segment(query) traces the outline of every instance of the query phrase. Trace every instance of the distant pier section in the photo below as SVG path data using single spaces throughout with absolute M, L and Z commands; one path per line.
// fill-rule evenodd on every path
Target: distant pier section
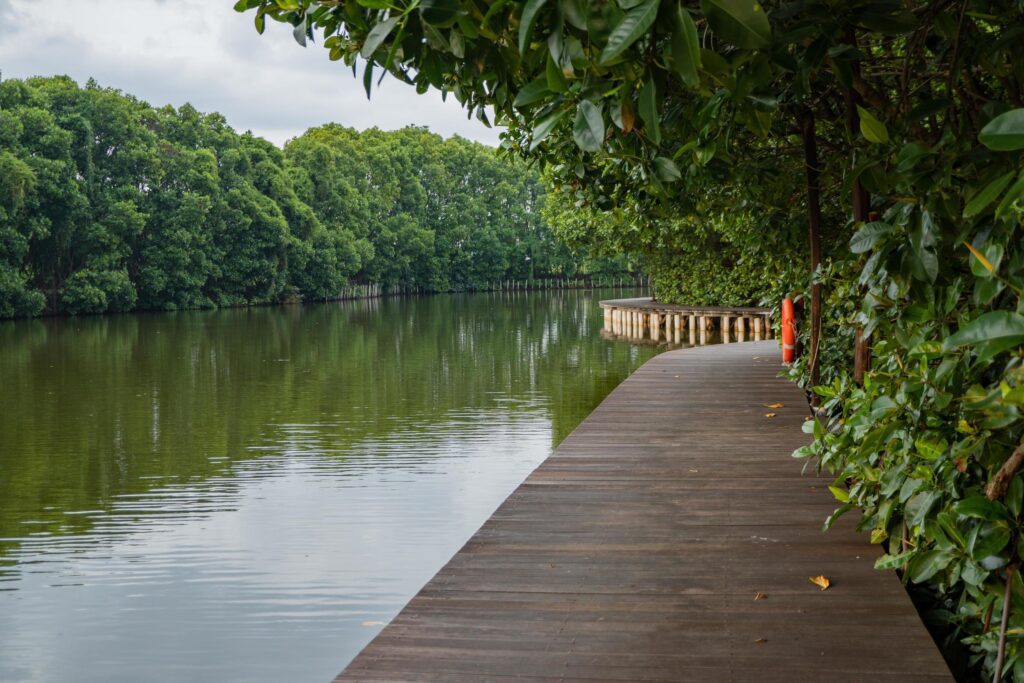
M 774 336 L 769 309 L 758 307 L 727 307 L 691 306 L 659 303 L 650 298 L 633 298 L 600 301 L 604 316 L 604 334 L 611 337 L 634 341 L 647 341 L 658 343 L 701 345 L 709 343 L 709 335 L 716 341 L 726 342 L 770 339 Z

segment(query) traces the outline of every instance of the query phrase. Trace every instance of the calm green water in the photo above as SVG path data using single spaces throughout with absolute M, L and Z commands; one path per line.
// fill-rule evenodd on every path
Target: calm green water
M 306 306 L 0 323 L 0 681 L 325 681 L 335 675 L 445 562 L 519 483 L 620 381 L 657 351 L 600 339 L 601 313 L 595 301 L 617 294 L 568 292 L 373 300 Z

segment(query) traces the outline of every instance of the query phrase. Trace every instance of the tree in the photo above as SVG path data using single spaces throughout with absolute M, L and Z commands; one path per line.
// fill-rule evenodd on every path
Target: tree
M 235 9 L 254 11 L 259 32 L 268 18 L 290 23 L 302 44 L 319 33 L 331 58 L 363 70 L 367 93 L 381 69 L 421 90 L 434 87 L 457 98 L 471 114 L 506 125 L 505 149 L 541 162 L 563 202 L 604 215 L 592 241 L 642 245 L 656 278 L 685 256 L 690 271 L 709 240 L 715 254 L 755 254 L 758 243 L 779 249 L 763 278 L 785 284 L 773 297 L 798 289 L 811 295 L 810 353 L 797 368 L 802 380 L 825 400 L 813 445 L 798 452 L 836 473 L 837 515 L 859 507 L 862 525 L 888 550 L 880 567 L 906 567 L 905 577 L 930 589 L 952 636 L 975 649 L 988 673 L 1024 678 L 1024 646 L 1006 636 L 1024 626 L 1019 574 L 1021 522 L 1024 379 L 1024 243 L 1021 239 L 1024 131 L 1023 8 L 1014 0 L 786 2 L 644 0 L 617 3 L 568 0 L 405 2 L 401 0 L 240 0 Z M 792 244 L 798 229 L 807 234 L 798 252 Z M 1008 627 L 989 629 L 993 611 Z
M 334 125 L 311 129 L 281 150 L 263 139 L 233 131 L 219 114 L 204 114 L 189 106 L 156 108 L 90 81 L 83 88 L 67 77 L 0 82 L 0 317 L 36 315 L 42 312 L 82 314 L 136 309 L 161 310 L 338 298 L 353 282 L 424 291 L 466 290 L 511 277 L 525 279 L 524 254 L 551 234 L 539 215 L 542 189 L 537 172 L 519 161 L 499 159 L 493 149 L 458 138 L 445 140 L 422 129 L 359 132 Z M 574 262 L 566 249 L 547 247 L 553 258 Z M 536 271 L 539 277 L 560 266 L 546 261 Z

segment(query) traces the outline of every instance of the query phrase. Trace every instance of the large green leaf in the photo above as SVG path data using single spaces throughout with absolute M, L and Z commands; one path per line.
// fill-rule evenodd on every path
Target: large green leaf
M 1009 311 L 991 311 L 980 316 L 960 329 L 954 334 L 947 338 L 943 344 L 944 351 L 948 351 L 963 345 L 1000 340 L 1011 346 L 1015 343 L 1024 343 L 1024 315 Z
M 590 9 L 589 0 L 559 0 L 559 7 L 563 16 L 569 24 L 581 30 L 586 31 L 588 27 L 587 22 Z
M 525 53 L 526 48 L 529 43 L 537 15 L 547 0 L 528 0 L 523 10 L 520 20 L 518 32 L 518 43 L 520 54 Z
M 517 108 L 521 108 L 541 101 L 550 95 L 551 91 L 549 90 L 546 77 L 539 77 L 519 90 L 513 102 L 513 106 Z
M 573 137 L 578 147 L 587 152 L 597 152 L 602 149 L 605 135 L 605 125 L 600 107 L 588 100 L 582 100 L 578 106 L 573 128 Z
M 304 47 L 307 45 L 307 35 L 308 27 L 305 18 L 293 27 L 293 36 L 298 44 Z
M 568 84 L 564 73 L 561 68 L 549 54 L 546 62 L 545 73 L 545 77 L 547 88 L 553 92 L 561 92 L 563 93 L 568 91 Z
M 912 550 L 895 555 L 886 554 L 878 557 L 874 564 L 874 568 L 880 570 L 889 570 L 901 568 L 913 554 Z
M 399 16 L 393 16 L 377 24 L 371 29 L 366 38 L 360 51 L 362 57 L 369 59 L 376 50 L 388 36 L 397 24 L 401 17 Z
M 982 525 L 977 534 L 972 536 L 970 550 L 972 558 L 979 561 L 996 554 L 1003 550 L 1011 538 L 1011 532 L 1005 522 L 995 522 Z
M 707 18 L 711 28 L 722 39 L 740 48 L 755 49 L 767 47 L 771 40 L 771 28 L 764 10 L 757 0 L 701 0 L 701 9 Z
M 867 110 L 858 105 L 857 110 L 859 114 L 860 126 L 861 134 L 870 142 L 874 143 L 885 144 L 889 142 L 889 135 L 886 126 Z
M 1021 196 L 1024 195 L 1024 173 L 1022 173 L 1009 189 L 1003 197 L 995 211 L 996 218 L 1000 219 Z
M 649 79 L 641 90 L 639 97 L 639 113 L 645 125 L 645 130 L 648 135 L 656 144 L 660 142 L 661 138 L 660 125 L 660 116 L 658 112 L 656 86 L 653 79 Z
M 868 223 L 861 227 L 853 236 L 850 241 L 850 248 L 853 253 L 864 253 L 873 248 L 880 238 L 893 232 L 893 227 L 886 223 L 877 221 Z
M 990 149 L 997 151 L 1012 151 L 1024 149 L 1024 108 L 1019 108 L 1004 113 L 991 120 L 981 131 L 979 135 L 980 142 Z
M 539 121 L 532 131 L 532 140 L 530 146 L 531 151 L 535 149 L 543 140 L 547 138 L 560 121 L 567 115 L 568 110 L 563 109 L 554 113 Z
M 669 183 L 678 181 L 682 179 L 681 174 L 676 164 L 670 159 L 663 156 L 659 156 L 654 159 L 654 165 L 657 176 L 661 181 Z
M 998 178 L 991 182 L 973 196 L 964 209 L 963 215 L 965 218 L 973 216 L 979 213 L 990 205 L 1004 190 L 1016 174 L 1012 171 Z
M 908 236 L 914 255 L 922 270 L 914 275 L 928 282 L 932 283 L 936 280 L 939 268 L 938 258 L 935 250 L 936 238 L 938 231 L 930 212 L 923 212 Z
M 649 30 L 657 15 L 660 0 L 646 0 L 641 4 L 630 9 L 612 31 L 600 57 L 600 64 L 606 64 L 612 61 Z
M 919 456 L 926 460 L 935 460 L 941 457 L 949 448 L 948 442 L 943 438 L 935 434 L 930 435 L 926 434 L 919 437 L 915 440 L 915 448 Z
M 954 556 L 951 552 L 939 550 L 929 550 L 918 554 L 908 563 L 908 571 L 911 581 L 918 583 L 925 581 L 931 578 L 946 567 L 953 560 Z
M 989 278 L 993 277 L 999 268 L 1004 255 L 1004 249 L 1002 245 L 997 243 L 989 243 L 982 246 L 980 250 L 975 248 L 969 244 L 967 245 L 972 254 L 970 261 L 971 270 L 974 275 L 980 278 Z
M 696 27 L 688 11 L 680 3 L 673 13 L 673 26 L 671 39 L 672 57 L 672 62 L 684 85 L 693 88 L 700 84 L 700 79 L 698 71 L 701 65 L 700 46 Z

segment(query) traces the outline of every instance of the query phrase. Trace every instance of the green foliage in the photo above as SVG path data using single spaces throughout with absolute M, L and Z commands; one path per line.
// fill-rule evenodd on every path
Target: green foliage
M 371 62 L 423 91 L 432 86 L 453 95 L 477 117 L 506 125 L 505 149 L 541 162 L 562 206 L 550 210 L 557 233 L 590 253 L 611 254 L 628 250 L 641 255 L 669 298 L 764 297 L 772 301 L 820 283 L 825 299 L 821 346 L 808 352 L 821 362 L 822 423 L 810 423 L 815 443 L 799 451 L 836 475 L 837 515 L 859 509 L 862 527 L 889 550 L 879 567 L 905 569 L 903 577 L 930 592 L 936 603 L 930 615 L 974 651 L 974 661 L 992 677 L 1000 628 L 985 629 L 1009 609 L 1007 655 L 999 675 L 1024 680 L 1024 584 L 1015 572 L 1011 605 L 1002 604 L 1007 566 L 1021 564 L 1021 474 L 1014 474 L 1008 494 L 983 494 L 1024 438 L 1021 324 L 1024 269 L 1022 150 L 1024 146 L 1024 8 L 1015 0 L 965 0 L 961 2 L 758 2 L 725 0 L 598 3 L 451 0 L 450 19 L 440 26 L 419 19 L 414 3 L 373 4 L 363 0 L 253 0 L 244 6 L 263 17 L 317 28 L 331 57 L 351 66 L 376 25 L 396 17 L 399 28 L 375 50 Z M 854 381 L 852 354 L 857 328 L 873 340 L 872 367 L 861 384 Z M 801 235 L 819 207 L 822 260 L 813 274 Z M 793 374 L 808 384 L 806 355 Z
M 336 298 L 352 283 L 376 283 L 392 289 L 440 291 L 482 288 L 501 280 L 575 276 L 581 261 L 555 241 L 540 214 L 544 194 L 537 173 L 518 160 L 498 158 L 492 149 L 458 138 L 445 140 L 422 129 L 359 132 L 333 125 L 310 130 L 281 149 L 250 134 L 238 135 L 216 114 L 205 115 L 190 107 L 155 109 L 119 92 L 61 77 L 0 82 L 0 317 L 29 316 L 44 312 L 82 314 L 144 309 L 164 310 Z
M 126 270 L 103 270 L 83 269 L 73 274 L 65 283 L 62 294 L 62 301 L 65 311 L 73 315 L 83 313 L 121 312 L 133 309 L 137 299 L 137 294 Z

